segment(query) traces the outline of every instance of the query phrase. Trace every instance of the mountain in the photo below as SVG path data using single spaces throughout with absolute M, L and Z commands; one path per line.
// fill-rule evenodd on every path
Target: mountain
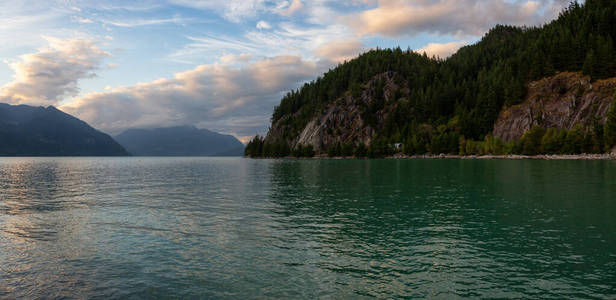
M 35 107 L 24 105 L 12 105 L 0 103 L 0 156 L 124 156 L 129 154 L 108 135 L 96 130 L 84 122 L 51 106 L 45 107 Z
M 244 145 L 234 137 L 230 135 L 224 135 L 204 129 L 198 129 L 193 126 L 180 126 L 176 127 L 149 129 L 131 129 L 127 130 L 115 137 L 117 141 L 127 149 L 131 154 L 141 156 L 242 156 L 244 149 Z
M 616 0 L 587 0 L 583 5 L 573 1 L 553 22 L 540 27 L 521 27 L 498 25 L 475 44 L 464 47 L 447 59 L 435 58 L 398 48 L 372 50 L 338 66 L 297 90 L 286 94 L 273 112 L 271 127 L 266 137 L 257 136 L 247 145 L 245 154 L 252 157 L 318 154 L 339 155 L 343 153 L 379 157 L 402 150 L 407 154 L 441 153 L 462 154 L 518 154 L 604 152 L 616 144 L 616 85 L 616 52 L 613 39 L 616 35 Z M 543 136 L 549 133 L 548 137 L 543 146 Z

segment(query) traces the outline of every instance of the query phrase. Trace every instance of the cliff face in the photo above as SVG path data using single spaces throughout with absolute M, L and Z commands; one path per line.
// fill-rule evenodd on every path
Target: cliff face
M 553 76 L 529 83 L 527 95 L 523 103 L 502 109 L 494 126 L 493 135 L 507 142 L 521 138 L 523 134 L 533 126 L 538 125 L 548 128 L 570 129 L 579 124 L 590 127 L 596 119 L 603 124 L 616 88 L 616 78 L 591 82 L 589 77 L 574 72 L 564 72 Z M 398 105 L 408 104 L 409 87 L 406 81 L 395 72 L 387 72 L 376 76 L 354 93 L 350 91 L 332 103 L 296 134 L 294 140 L 287 141 L 292 148 L 299 144 L 312 145 L 317 152 L 321 152 L 338 143 L 350 143 L 356 146 L 361 143 L 369 145 L 375 135 L 383 130 L 386 122 Z M 266 138 L 267 143 L 284 140 L 292 129 L 285 125 L 289 119 L 293 119 L 296 115 L 287 115 L 273 124 Z
M 517 140 L 534 125 L 539 125 L 546 128 L 569 129 L 578 124 L 590 126 L 596 117 L 601 123 L 605 122 L 607 112 L 616 89 L 616 78 L 591 82 L 589 76 L 583 76 L 579 73 L 563 72 L 551 77 L 532 82 L 528 86 L 527 98 L 522 103 L 502 110 L 494 126 L 493 135 L 505 141 Z
M 315 117 L 305 126 L 294 140 L 289 142 L 291 147 L 298 145 L 312 145 L 316 151 L 326 151 L 328 147 L 340 143 L 350 143 L 356 146 L 361 143 L 369 145 L 375 133 L 382 129 L 388 116 L 397 106 L 406 101 L 409 91 L 406 81 L 394 72 L 387 72 L 376 76 L 367 83 L 360 87 L 360 92 L 355 95 L 349 92 L 329 105 L 323 112 Z M 266 137 L 266 142 L 273 142 L 283 140 L 289 130 L 285 125 L 286 121 L 294 116 L 286 116 L 273 124 Z M 372 118 L 367 121 L 366 116 Z

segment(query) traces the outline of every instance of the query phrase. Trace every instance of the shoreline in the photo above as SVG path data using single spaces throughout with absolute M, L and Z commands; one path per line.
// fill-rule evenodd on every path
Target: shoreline
M 497 159 L 520 160 L 530 159 L 531 160 L 616 160 L 616 153 L 594 154 L 565 154 L 561 155 L 559 154 L 539 155 L 535 156 L 521 155 L 470 155 L 471 156 L 445 154 L 435 155 L 431 154 L 419 155 L 413 155 L 411 156 L 399 153 L 392 156 L 387 156 L 380 159 L 451 159 L 470 160 L 475 159 L 480 160 Z M 368 158 L 346 157 L 339 156 L 335 157 L 330 157 L 326 155 L 318 155 L 309 158 L 305 157 L 300 158 L 296 157 L 259 157 L 255 159 L 330 159 L 334 160 L 339 159 L 370 159 Z
M 460 155 L 448 155 L 444 154 L 436 155 L 413 155 L 415 156 L 401 155 L 397 154 L 385 158 L 400 159 L 498 159 L 521 160 L 525 159 L 540 160 L 616 160 L 616 154 L 612 153 L 607 154 L 552 154 L 531 156 L 525 155 L 472 155 L 468 156 Z

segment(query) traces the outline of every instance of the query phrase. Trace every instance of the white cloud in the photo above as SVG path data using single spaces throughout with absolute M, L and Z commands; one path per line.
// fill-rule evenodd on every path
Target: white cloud
M 41 42 L 41 35 L 60 36 L 74 36 L 78 32 L 74 28 L 70 29 L 60 24 L 65 20 L 69 18 L 70 14 L 76 12 L 69 7 L 65 7 L 60 3 L 50 8 L 48 1 L 0 1 L 0 21 L 0 37 L 2 37 L 2 43 L 0 43 L 0 51 L 15 51 L 16 49 L 31 48 L 39 46 Z
M 143 0 L 127 4 L 103 1 L 35 1 L 5 1 L 0 16 L 0 36 L 4 37 L 0 48 L 16 49 L 15 44 L 26 44 L 32 49 L 40 45 L 40 35 L 63 36 L 98 36 L 108 49 L 124 49 L 132 37 L 115 27 L 134 27 L 164 24 L 181 24 L 187 27 L 174 26 L 173 37 L 190 35 L 185 45 L 170 37 L 165 44 L 135 46 L 133 53 L 144 50 L 140 63 L 156 62 L 155 54 L 146 52 L 152 47 L 181 49 L 169 55 L 170 59 L 191 64 L 191 68 L 207 59 L 216 63 L 198 66 L 190 71 L 179 73 L 172 77 L 124 87 L 102 87 L 110 82 L 96 82 L 103 92 L 86 94 L 68 102 L 67 98 L 77 96 L 79 79 L 93 77 L 98 67 L 117 68 L 117 73 L 125 71 L 124 57 L 118 59 L 119 65 L 103 65 L 102 61 L 107 54 L 98 48 L 95 43 L 78 45 L 71 39 L 61 40 L 9 63 L 16 75 L 14 81 L 0 88 L 0 100 L 16 103 L 47 104 L 68 103 L 61 107 L 101 128 L 113 132 L 130 127 L 163 126 L 189 123 L 242 136 L 265 131 L 273 106 L 279 103 L 282 93 L 318 75 L 336 62 L 347 61 L 368 48 L 363 42 L 391 44 L 392 40 L 381 37 L 411 37 L 418 34 L 430 33 L 470 40 L 483 34 L 496 23 L 537 25 L 554 18 L 569 0 L 359 0 L 344 1 L 324 0 L 171 0 L 167 1 Z M 245 24 L 239 25 L 189 27 L 201 21 L 202 11 L 186 14 L 194 19 L 165 15 L 163 11 L 183 11 L 174 6 L 167 10 L 168 3 L 196 9 L 212 11 L 228 21 Z M 462 46 L 463 41 L 441 44 L 430 43 L 418 51 L 442 57 L 448 56 Z M 228 33 L 225 28 L 249 28 L 242 33 Z M 104 27 L 78 25 L 92 22 L 102 23 Z M 5 57 L 15 57 L 15 52 L 6 51 Z M 83 34 L 76 31 L 88 29 L 89 33 Z M 70 49 L 63 47 L 63 43 L 71 44 Z M 129 76 L 144 75 L 136 71 Z
M 330 42 L 348 39 L 349 33 L 345 26 L 337 24 L 327 26 L 309 27 L 309 28 L 297 26 L 292 23 L 282 23 L 274 30 L 265 32 L 257 31 L 247 32 L 244 37 L 254 45 L 258 45 L 259 49 L 264 49 L 265 52 L 280 54 L 285 53 L 291 53 L 308 57 L 314 53 L 314 49 L 319 46 Z
M 243 137 L 265 132 L 273 108 L 280 100 L 284 93 L 319 74 L 323 69 L 315 62 L 305 60 L 297 56 L 275 56 L 238 67 L 230 64 L 216 64 L 201 65 L 191 70 L 175 74 L 173 78 L 165 78 L 132 86 L 117 87 L 101 92 L 86 94 L 60 107 L 61 109 L 86 121 L 95 127 L 111 133 L 118 133 L 126 128 L 168 126 L 184 124 L 192 124 L 218 131 L 232 133 L 239 137 Z M 243 59 L 241 56 L 228 59 Z M 237 122 L 241 119 L 251 121 Z
M 110 55 L 99 49 L 94 41 L 85 39 L 59 39 L 45 36 L 48 46 L 41 48 L 38 52 L 22 55 L 17 61 L 11 62 L 10 66 L 15 73 L 13 81 L 0 88 L 0 98 L 2 102 L 39 105 L 54 105 L 66 97 L 75 96 L 80 91 L 77 84 L 80 79 L 95 77 L 94 71 L 98 69 L 103 59 Z
M 348 40 L 350 35 L 346 26 L 337 24 L 332 25 L 307 28 L 284 22 L 271 30 L 256 30 L 245 33 L 243 37 L 230 37 L 226 35 L 194 36 L 187 37 L 191 42 L 169 56 L 171 60 L 184 63 L 202 61 L 203 57 L 218 57 L 221 53 L 232 54 L 248 53 L 254 56 L 266 57 L 280 55 L 296 55 L 313 59 L 314 49 L 319 46 L 333 41 Z
M 335 62 L 339 63 L 350 60 L 358 56 L 365 48 L 364 44 L 359 41 L 355 40 L 337 40 L 335 41 L 329 42 L 322 45 L 315 49 L 315 56 L 322 58 L 328 59 Z
M 260 21 L 256 24 L 256 28 L 259 29 L 270 29 L 272 28 L 270 24 L 267 22 L 262 20 Z
M 74 22 L 85 24 L 90 24 L 94 23 L 94 21 L 88 18 L 79 17 L 75 16 L 72 16 L 71 19 Z
M 450 56 L 455 53 L 459 49 L 468 43 L 464 41 L 456 41 L 458 42 L 442 43 L 430 43 L 422 48 L 414 51 L 421 54 L 426 53 L 430 57 L 434 56 L 439 57 L 444 59 Z
M 236 64 L 236 63 L 240 64 L 247 63 L 252 59 L 252 54 L 243 53 L 238 55 L 232 54 L 225 55 L 220 58 L 221 63 L 226 64 Z
M 155 25 L 168 24 L 170 23 L 175 24 L 181 24 L 186 23 L 191 21 L 191 19 L 183 18 L 177 16 L 170 18 L 148 19 L 141 19 L 119 20 L 102 20 L 101 22 L 104 24 L 110 25 L 118 27 L 135 27 Z
M 276 11 L 280 14 L 284 16 L 291 16 L 305 8 L 304 7 L 304 5 L 301 0 L 292 0 L 291 2 L 285 1 L 279 4 Z
M 523 0 L 516 1 L 500 0 L 416 0 L 412 1 L 402 0 L 378 0 L 378 7 L 344 17 L 346 21 L 359 35 L 382 35 L 394 37 L 403 36 L 411 36 L 423 33 L 447 34 L 461 36 L 480 36 L 496 24 L 525 25 L 540 25 L 554 18 L 566 3 L 562 0 L 529 1 Z
M 247 18 L 253 18 L 266 9 L 266 0 L 226 0 L 222 1 L 218 0 L 171 0 L 170 2 L 174 4 L 199 9 L 203 9 L 216 11 L 229 21 L 238 23 Z
M 215 57 L 220 56 L 221 53 L 241 53 L 260 54 L 260 45 L 242 39 L 238 39 L 226 36 L 202 36 L 198 37 L 188 36 L 190 42 L 181 49 L 169 55 L 169 58 L 174 61 L 178 62 L 191 64 L 196 61 L 202 61 L 203 57 Z M 275 55 L 277 53 L 270 53 L 271 55 Z

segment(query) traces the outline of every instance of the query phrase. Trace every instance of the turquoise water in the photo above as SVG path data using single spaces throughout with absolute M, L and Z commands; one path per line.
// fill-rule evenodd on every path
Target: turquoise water
M 90 298 L 109 299 L 226 298 L 420 298 L 616 298 L 616 161 L 445 160 L 253 160 L 238 158 L 0 158 L 0 298 L 53 299 Z

